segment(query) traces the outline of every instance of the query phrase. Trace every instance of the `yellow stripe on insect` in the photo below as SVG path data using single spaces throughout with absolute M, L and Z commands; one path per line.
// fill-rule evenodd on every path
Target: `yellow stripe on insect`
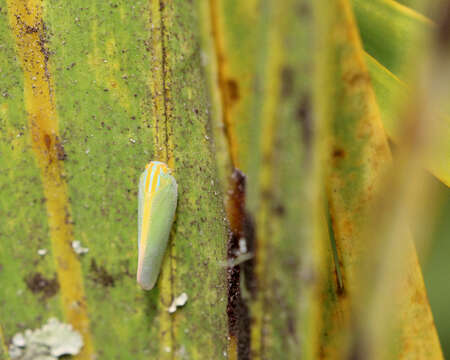
M 175 214 L 177 203 L 177 184 L 169 169 L 166 164 L 158 161 L 152 161 L 146 167 L 140 178 L 138 199 L 139 203 L 138 216 L 138 260 L 137 281 L 143 289 L 148 290 L 153 288 L 157 280 L 168 241 Z

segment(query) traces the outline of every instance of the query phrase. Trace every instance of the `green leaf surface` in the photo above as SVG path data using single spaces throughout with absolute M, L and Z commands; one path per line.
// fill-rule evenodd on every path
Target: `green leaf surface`
M 422 42 L 425 36 L 429 35 L 433 29 L 434 25 L 429 19 L 417 12 L 393 0 L 375 0 L 371 1 L 357 0 L 351 0 L 355 16 L 365 51 L 367 52 L 390 71 L 403 80 L 409 78 L 410 73 L 411 57 L 420 56 L 420 50 L 423 46 Z
M 134 359 L 175 357 L 177 353 L 192 358 L 219 358 L 226 349 L 226 302 L 225 269 L 221 264 L 225 257 L 226 236 L 223 205 L 217 191 L 218 184 L 213 150 L 210 141 L 207 92 L 200 64 L 199 34 L 195 6 L 181 1 L 169 2 L 162 8 L 151 3 L 105 2 L 86 4 L 78 0 L 63 4 L 52 0 L 32 3 L 43 7 L 43 33 L 48 59 L 47 77 L 51 79 L 50 101 L 55 105 L 60 143 L 57 163 L 68 192 L 67 205 L 72 230 L 67 239 L 78 240 L 90 251 L 76 260 L 80 264 L 89 324 L 93 347 L 78 357 L 85 359 L 92 353 L 103 359 Z M 47 211 L 42 179 L 31 146 L 31 136 L 26 114 L 26 99 L 34 96 L 24 91 L 24 75 L 14 49 L 14 36 L 8 24 L 7 7 L 2 5 L 1 19 L 3 52 L 1 57 L 4 95 L 0 102 L 2 125 L 2 185 L 2 209 L 5 215 L 1 224 L 1 261 L 2 267 L 1 316 L 7 342 L 19 329 L 38 327 L 49 316 L 63 316 L 58 291 L 70 277 L 56 277 L 54 264 L 61 260 L 53 253 L 47 221 L 55 215 Z M 178 209 L 159 287 L 146 293 L 137 287 L 135 277 L 137 254 L 137 188 L 139 176 L 148 162 L 161 156 L 154 142 L 163 136 L 165 148 L 171 145 L 169 164 L 173 168 L 179 187 Z M 187 305 L 172 315 L 167 312 L 171 299 L 183 292 L 190 296 Z M 154 100 L 158 97 L 166 101 L 165 110 L 156 109 Z M 157 35 L 161 46 L 153 51 L 148 45 Z M 36 251 L 41 248 L 49 249 L 48 255 L 41 257 Z M 165 93 L 155 93 L 151 78 Z M 71 252 L 70 243 L 64 240 L 65 251 Z M 47 284 L 56 284 L 52 294 Z M 154 80 L 159 67 L 162 77 Z M 165 91 L 170 87 L 170 99 Z M 19 14 L 20 20 L 29 21 Z
M 404 129 L 404 125 L 401 121 L 402 117 L 398 114 L 401 114 L 404 106 L 411 95 L 411 91 L 407 84 L 402 81 L 384 67 L 372 57 L 366 53 L 365 59 L 369 71 L 379 107 L 384 127 L 390 138 L 397 142 L 401 133 Z M 439 115 L 440 127 L 439 135 L 434 138 L 430 154 L 424 161 L 423 166 L 441 181 L 448 186 L 450 186 L 450 116 L 441 111 Z

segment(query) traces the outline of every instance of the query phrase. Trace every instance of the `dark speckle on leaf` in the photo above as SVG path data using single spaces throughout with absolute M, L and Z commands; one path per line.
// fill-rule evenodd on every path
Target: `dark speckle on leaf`
M 48 298 L 54 295 L 58 292 L 59 288 L 59 284 L 56 275 L 50 279 L 44 277 L 41 273 L 37 272 L 38 273 L 31 274 L 26 277 L 25 281 L 29 290 L 30 290 L 35 294 L 41 294 L 44 298 Z
M 294 73 L 291 67 L 284 67 L 281 71 L 281 93 L 283 97 L 287 97 L 291 95 L 293 91 L 294 85 Z
M 90 264 L 91 278 L 94 282 L 106 287 L 113 287 L 115 284 L 115 279 L 112 275 L 108 273 L 104 266 L 98 266 L 95 260 L 96 259 L 92 259 Z
M 313 126 L 311 116 L 311 100 L 308 94 L 304 94 L 300 99 L 297 108 L 297 118 L 301 124 L 302 138 L 305 148 L 308 153 L 308 155 L 312 145 L 313 130 Z
M 227 85 L 227 91 L 228 97 L 230 101 L 230 104 L 232 104 L 238 100 L 240 99 L 238 83 L 233 79 L 228 79 L 226 83 Z

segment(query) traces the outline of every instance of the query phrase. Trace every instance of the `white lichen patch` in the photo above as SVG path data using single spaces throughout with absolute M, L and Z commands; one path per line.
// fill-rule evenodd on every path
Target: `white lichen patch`
M 29 329 L 23 333 L 18 333 L 13 336 L 9 349 L 10 359 L 27 360 L 55 360 L 64 355 L 75 355 L 79 353 L 83 345 L 83 341 L 81 336 L 78 332 L 74 330 L 70 324 L 61 323 L 56 318 L 50 318 L 47 323 L 42 328 L 34 330 Z
M 40 249 L 37 251 L 38 255 L 43 256 L 45 256 L 47 253 L 47 249 Z
M 174 313 L 177 309 L 177 307 L 181 307 L 185 305 L 188 299 L 188 295 L 186 293 L 182 293 L 177 297 L 175 297 L 172 303 L 168 309 L 169 314 L 170 313 Z
M 22 333 L 16 333 L 12 339 L 12 344 L 15 346 L 19 347 L 23 347 L 26 345 L 26 341 L 25 338 Z
M 81 244 L 82 243 L 78 240 L 75 240 L 73 241 L 72 242 L 72 247 L 74 250 L 76 254 L 81 255 L 86 253 L 90 250 L 86 247 L 82 247 Z

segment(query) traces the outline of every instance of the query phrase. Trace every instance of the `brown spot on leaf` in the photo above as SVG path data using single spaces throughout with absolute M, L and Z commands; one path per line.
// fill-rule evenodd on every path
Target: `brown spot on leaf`
M 54 296 L 58 292 L 59 288 L 59 284 L 56 275 L 51 279 L 46 279 L 41 273 L 37 272 L 26 277 L 25 282 L 29 290 L 30 290 L 35 294 L 40 294 L 44 298 L 48 298 Z
M 49 134 L 44 134 L 44 142 L 46 147 L 48 151 L 50 151 L 51 143 L 51 138 Z
M 58 137 L 56 137 L 55 140 L 55 146 L 57 158 L 58 160 L 63 161 L 67 158 L 66 154 L 64 150 L 64 147 L 60 141 Z
M 287 329 L 289 334 L 294 341 L 297 339 L 296 329 L 296 325 L 295 320 L 293 316 L 288 316 L 286 319 L 287 325 Z M 293 309 L 291 309 L 292 313 L 294 313 Z
M 413 301 L 414 302 L 418 304 L 422 304 L 426 303 L 427 300 L 426 299 L 424 296 L 424 294 L 417 290 L 416 291 L 412 299 Z
M 334 159 L 341 159 L 345 157 L 346 155 L 345 151 L 344 150 L 339 148 L 335 148 L 333 151 L 332 155 Z
M 293 91 L 294 85 L 294 76 L 295 76 L 294 72 L 292 68 L 285 66 L 281 71 L 281 94 L 283 97 L 287 97 L 291 95 Z
M 239 89 L 238 84 L 234 79 L 228 79 L 226 82 L 226 89 L 230 105 L 233 105 L 234 102 L 238 101 L 240 97 L 239 93 Z
M 344 236 L 351 236 L 353 232 L 353 226 L 352 222 L 348 219 L 344 219 L 346 220 L 342 221 L 342 226 L 341 235 Z
M 93 281 L 105 287 L 113 287 L 115 284 L 115 277 L 108 273 L 104 266 L 98 266 L 96 263 L 95 259 L 92 259 L 90 264 L 91 278 Z
M 343 77 L 344 82 L 351 86 L 349 87 L 354 87 L 360 85 L 360 86 L 370 82 L 370 78 L 369 74 L 365 71 L 352 71 L 344 74 Z
M 306 156 L 308 160 L 311 151 L 313 132 L 313 126 L 311 112 L 311 100 L 309 94 L 304 94 L 300 99 L 297 106 L 297 118 L 300 123 L 302 132 L 302 138 L 305 148 L 307 154 Z
M 285 208 L 281 203 L 279 204 L 275 206 L 274 206 L 273 210 L 276 215 L 282 217 L 285 213 Z
M 311 14 L 311 8 L 308 2 L 302 2 L 297 5 L 297 12 L 300 18 L 301 17 L 309 17 Z

